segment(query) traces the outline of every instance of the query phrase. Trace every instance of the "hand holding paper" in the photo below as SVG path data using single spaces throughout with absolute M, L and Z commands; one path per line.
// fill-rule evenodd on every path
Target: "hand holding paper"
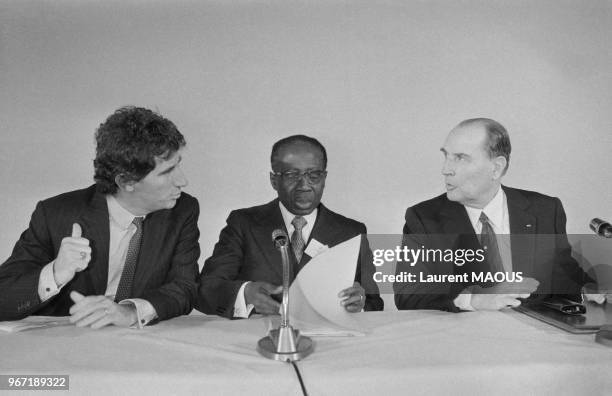
M 289 291 L 291 304 L 290 309 L 291 321 L 305 334 L 336 335 L 340 332 L 344 335 L 354 335 L 363 334 L 362 328 L 350 312 L 360 311 L 363 306 L 360 295 L 364 295 L 363 289 L 358 283 L 354 283 L 356 266 L 362 237 L 359 235 L 347 241 L 328 249 L 314 257 L 308 263 L 298 274 Z M 338 293 L 339 286 L 354 285 Z M 344 305 L 340 304 L 338 297 L 343 298 Z
M 349 312 L 358 312 L 362 311 L 365 305 L 365 289 L 361 286 L 359 282 L 354 282 L 353 286 L 343 290 L 338 294 L 338 297 L 341 298 L 340 304 Z

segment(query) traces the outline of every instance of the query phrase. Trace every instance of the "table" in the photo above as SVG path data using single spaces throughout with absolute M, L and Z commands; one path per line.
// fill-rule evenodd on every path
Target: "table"
M 364 337 L 316 337 L 315 353 L 297 363 L 309 395 L 480 394 L 542 394 L 569 395 L 574 394 L 595 395 L 612 393 L 612 349 L 595 343 L 593 334 L 581 335 L 570 334 L 514 311 L 461 313 L 455 314 L 436 311 L 360 312 L 355 317 L 370 333 Z M 300 385 L 292 366 L 260 357 L 256 351 L 257 340 L 266 334 L 264 319 L 234 320 L 202 315 L 191 315 L 177 318 L 138 330 L 109 327 L 96 331 L 68 326 L 0 335 L 0 374 L 69 374 L 71 394 L 206 394 L 301 395 Z M 23 390 L 13 394 L 26 395 Z
M 293 368 L 289 365 L 266 359 L 258 355 L 255 349 L 256 341 L 266 333 L 262 319 L 250 320 L 230 320 L 212 316 L 190 315 L 167 320 L 141 330 L 120 328 L 108 326 L 97 331 L 70 326 L 66 326 L 7 334 L 0 334 L 0 374 L 70 374 L 70 393 L 78 395 L 113 395 L 117 394 L 134 395 L 225 394 L 280 395 L 301 394 L 301 389 Z M 16 391 L 16 395 L 25 395 L 24 391 Z M 40 395 L 40 391 L 31 394 Z
M 340 339 L 319 339 L 314 354 L 299 364 L 308 391 L 313 395 L 341 395 L 345 394 L 384 395 L 408 394 L 413 395 L 593 395 L 612 394 L 612 348 L 594 343 L 594 334 L 580 335 L 571 334 L 514 311 L 496 312 L 474 312 L 455 314 L 437 311 L 406 311 L 393 313 L 375 312 L 364 314 L 360 319 L 373 332 L 362 340 Z

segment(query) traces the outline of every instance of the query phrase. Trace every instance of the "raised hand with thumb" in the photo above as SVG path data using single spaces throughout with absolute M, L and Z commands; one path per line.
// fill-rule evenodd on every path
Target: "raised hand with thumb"
M 63 238 L 61 244 L 57 257 L 54 261 L 53 268 L 54 277 L 57 285 L 61 286 L 72 280 L 76 272 L 86 269 L 91 258 L 91 249 L 88 239 L 82 237 L 82 231 L 81 226 L 77 223 L 73 223 L 71 236 Z

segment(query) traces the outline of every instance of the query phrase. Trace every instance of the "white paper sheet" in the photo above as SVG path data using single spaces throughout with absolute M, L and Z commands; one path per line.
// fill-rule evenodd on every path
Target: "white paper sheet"
M 34 329 L 50 327 L 69 325 L 69 317 L 39 316 L 31 316 L 24 319 L 15 321 L 0 321 L 0 331 L 11 332 L 17 332 Z
M 343 335 L 353 336 L 364 334 L 363 329 L 345 308 L 341 306 L 338 295 L 340 291 L 353 285 L 360 247 L 361 236 L 359 235 L 349 240 L 331 248 L 311 259 L 299 273 L 289 290 L 290 304 L 290 320 L 294 327 L 299 329 L 303 334 L 336 336 Z

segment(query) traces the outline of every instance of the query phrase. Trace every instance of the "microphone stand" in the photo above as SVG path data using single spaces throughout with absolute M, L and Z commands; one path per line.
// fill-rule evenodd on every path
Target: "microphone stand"
M 282 230 L 275 230 L 271 236 L 277 248 L 281 253 L 283 269 L 282 301 L 281 306 L 281 321 L 279 329 L 270 330 L 269 334 L 258 341 L 257 350 L 260 354 L 267 358 L 287 362 L 301 360 L 314 351 L 314 342 L 308 337 L 300 335 L 299 330 L 293 328 L 289 322 L 289 280 L 291 272 L 291 268 L 288 250 L 288 236 L 286 232 Z

